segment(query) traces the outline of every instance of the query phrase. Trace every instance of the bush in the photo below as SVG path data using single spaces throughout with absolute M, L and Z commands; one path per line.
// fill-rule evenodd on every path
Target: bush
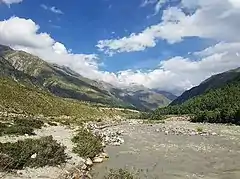
M 3 129 L 1 129 L 0 135 L 24 135 L 26 134 L 31 135 L 35 135 L 34 130 L 33 128 L 29 126 L 30 127 L 23 126 L 14 125 L 7 127 Z
M 31 126 L 33 128 L 37 129 L 41 129 L 43 127 L 44 123 L 44 122 L 40 120 L 28 119 L 18 118 L 20 119 L 16 119 L 14 120 L 14 124 L 15 124 L 19 126 L 24 126 L 28 127 Z
M 53 140 L 52 136 L 47 136 L 49 137 L 43 137 L 39 139 L 27 139 L 23 141 L 19 141 L 14 143 L 0 143 L 0 170 L 3 171 L 8 171 L 14 169 L 22 169 L 25 167 L 42 167 L 47 165 L 50 166 L 54 166 L 59 165 L 63 163 L 65 163 L 67 157 L 64 151 L 66 147 L 65 147 L 60 144 L 55 140 Z
M 91 132 L 85 129 L 80 129 L 77 135 L 73 137 L 72 142 L 76 143 L 75 144 L 75 147 L 73 148 L 73 152 L 78 154 L 80 157 L 93 158 L 98 154 L 103 151 L 102 140 L 103 139 L 99 136 L 96 136 Z
M 14 120 L 14 124 L 4 123 L 0 123 L 0 136 L 5 135 L 23 135 L 27 134 L 30 135 L 34 135 L 34 129 L 40 129 L 44 124 L 44 122 L 40 120 L 27 119 L 19 118 L 21 119 L 16 119 Z
M 197 126 L 196 131 L 200 133 L 203 132 L 203 128 L 199 127 L 198 128 Z
M 137 174 L 134 174 L 125 169 L 121 169 L 115 170 L 111 169 L 107 175 L 107 176 L 104 177 L 104 179 L 139 179 L 139 177 L 137 177 Z

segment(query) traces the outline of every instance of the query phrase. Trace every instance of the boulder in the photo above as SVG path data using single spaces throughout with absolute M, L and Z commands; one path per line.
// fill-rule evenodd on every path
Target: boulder
M 89 158 L 88 157 L 85 163 L 87 166 L 92 166 L 93 164 L 92 160 Z
M 103 162 L 103 158 L 99 157 L 95 157 L 93 160 L 93 163 L 102 163 Z

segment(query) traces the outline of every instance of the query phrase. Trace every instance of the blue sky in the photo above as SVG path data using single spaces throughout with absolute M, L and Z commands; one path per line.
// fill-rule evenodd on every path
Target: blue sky
M 210 75 L 216 73 L 235 67 L 237 59 L 232 63 L 220 65 L 218 68 L 209 69 L 201 66 L 205 59 L 209 60 L 210 57 L 219 58 L 223 59 L 223 52 L 229 52 L 224 49 L 220 52 L 208 54 L 203 54 L 205 49 L 215 48 L 220 48 L 221 44 L 225 47 L 234 43 L 238 43 L 238 39 L 235 39 L 227 33 L 233 33 L 237 31 L 236 27 L 233 23 L 229 24 L 228 18 L 235 18 L 240 17 L 237 11 L 239 7 L 237 3 L 233 0 L 224 0 L 220 3 L 214 0 L 212 4 L 205 0 L 201 2 L 186 0 L 90 0 L 72 0 L 71 2 L 62 0 L 1 0 L 4 1 L 0 5 L 0 21 L 5 21 L 9 22 L 11 18 L 16 18 L 12 23 L 16 25 L 16 28 L 6 24 L 0 33 L 0 43 L 38 55 L 48 61 L 64 65 L 68 65 L 81 74 L 89 78 L 101 80 L 119 85 L 127 85 L 131 83 L 143 84 L 148 87 L 153 88 L 159 88 L 172 91 L 179 89 L 180 91 L 196 85 Z M 27 40 L 29 44 L 36 43 L 29 40 L 34 41 L 35 36 L 41 36 L 40 33 L 46 33 L 53 46 L 57 42 L 62 44 L 66 50 L 68 54 L 67 58 L 68 62 L 62 60 L 58 62 L 57 59 L 48 59 L 43 57 L 50 56 L 46 47 L 39 49 L 34 48 L 30 45 L 25 45 Z M 217 8 L 216 13 L 226 14 L 220 22 L 214 17 L 206 19 L 205 14 L 200 12 L 207 6 L 212 11 L 204 11 L 210 15 Z M 23 24 L 21 33 L 25 34 L 24 29 L 30 29 L 26 36 L 33 37 L 20 40 L 21 34 L 17 32 L 18 22 Z M 230 27 L 220 36 L 221 32 L 214 30 L 226 24 Z M 5 34 L 11 28 L 13 28 L 15 40 Z M 76 67 L 77 64 L 86 63 L 86 68 Z M 170 79 L 175 83 L 179 80 L 179 84 L 166 84 Z M 177 63 L 186 65 L 180 71 Z M 189 77 L 196 70 L 196 77 Z M 176 61 L 176 67 L 168 66 Z M 38 30 L 30 30 L 34 27 L 40 26 Z M 90 71 L 86 70 L 87 66 L 91 67 Z M 78 62 L 79 54 L 83 55 Z M 71 62 L 70 56 L 75 59 Z M 91 70 L 95 70 L 93 76 Z M 182 78 L 178 77 L 181 75 L 185 76 Z M 84 56 L 85 54 L 94 56 Z M 30 19 L 33 23 L 26 20 Z M 232 11 L 236 13 L 227 13 Z M 215 22 L 216 28 L 213 27 Z

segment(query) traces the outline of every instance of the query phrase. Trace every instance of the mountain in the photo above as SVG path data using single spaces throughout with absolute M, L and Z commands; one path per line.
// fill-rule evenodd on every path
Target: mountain
M 168 105 L 171 101 L 168 97 L 164 95 L 159 92 L 142 87 L 136 90 L 136 85 L 134 88 L 124 89 L 118 88 L 110 84 L 89 79 L 84 77 L 67 67 L 54 64 L 50 64 L 38 57 L 25 52 L 21 51 L 14 50 L 6 46 L 0 45 L 0 67 L 2 75 L 18 80 L 25 81 L 28 85 L 37 87 L 47 91 L 59 97 L 66 98 L 70 98 L 79 100 L 105 104 L 110 106 L 132 108 L 142 110 L 148 110 L 155 109 L 159 106 L 164 106 Z
M 194 87 L 191 89 L 185 92 L 180 96 L 174 100 L 173 101 L 170 105 L 182 104 L 183 103 L 189 99 L 202 94 L 210 90 L 219 88 L 230 82 L 240 75 L 240 68 L 237 68 L 220 74 L 215 75 L 202 82 L 199 86 Z
M 174 101 L 178 96 L 175 95 L 169 92 L 160 90 L 158 89 L 154 89 L 155 92 L 163 95 L 171 101 Z
M 48 63 L 38 57 L 22 51 L 16 51 L 6 47 L 1 47 L 1 55 L 5 62 L 7 61 L 15 69 L 13 70 L 19 71 L 37 80 L 39 84 L 50 92 L 57 96 L 65 98 L 70 98 L 85 101 L 107 104 L 113 106 L 127 106 L 124 102 L 108 94 L 108 92 L 104 91 L 93 85 L 91 85 L 91 80 L 85 78 L 73 71 L 66 67 L 61 67 L 57 65 Z
M 122 89 L 112 88 L 111 91 L 113 94 L 124 101 L 128 101 L 127 102 L 132 104 L 138 109 L 145 111 L 157 109 L 159 107 L 163 107 L 168 105 L 171 101 L 171 100 L 161 93 L 147 88 L 143 86 L 135 85 L 134 85 L 127 88 Z
M 192 121 L 197 122 L 204 122 L 225 123 L 229 123 L 240 124 L 240 67 L 211 77 L 203 82 L 198 86 L 193 88 L 187 92 L 183 93 L 184 94 L 175 100 L 181 104 L 172 104 L 164 108 L 158 109 L 151 114 L 153 118 L 158 118 L 162 115 L 171 114 L 188 114 L 192 115 Z

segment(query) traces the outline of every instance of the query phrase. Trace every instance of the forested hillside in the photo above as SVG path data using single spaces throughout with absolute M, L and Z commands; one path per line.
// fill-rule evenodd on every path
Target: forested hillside
M 201 94 L 189 99 L 181 104 L 175 105 L 171 105 L 167 107 L 158 109 L 151 114 L 151 118 L 157 118 L 162 115 L 171 114 L 189 114 L 193 115 L 192 120 L 196 122 L 203 122 L 226 123 L 231 123 L 240 124 L 240 73 L 236 73 L 236 69 L 234 74 L 234 76 L 231 80 L 227 80 L 227 82 L 223 82 L 219 88 L 213 88 Z M 217 75 L 221 79 L 222 75 Z M 224 74 L 229 74 L 229 72 L 225 72 Z M 208 81 L 212 79 L 206 80 Z

